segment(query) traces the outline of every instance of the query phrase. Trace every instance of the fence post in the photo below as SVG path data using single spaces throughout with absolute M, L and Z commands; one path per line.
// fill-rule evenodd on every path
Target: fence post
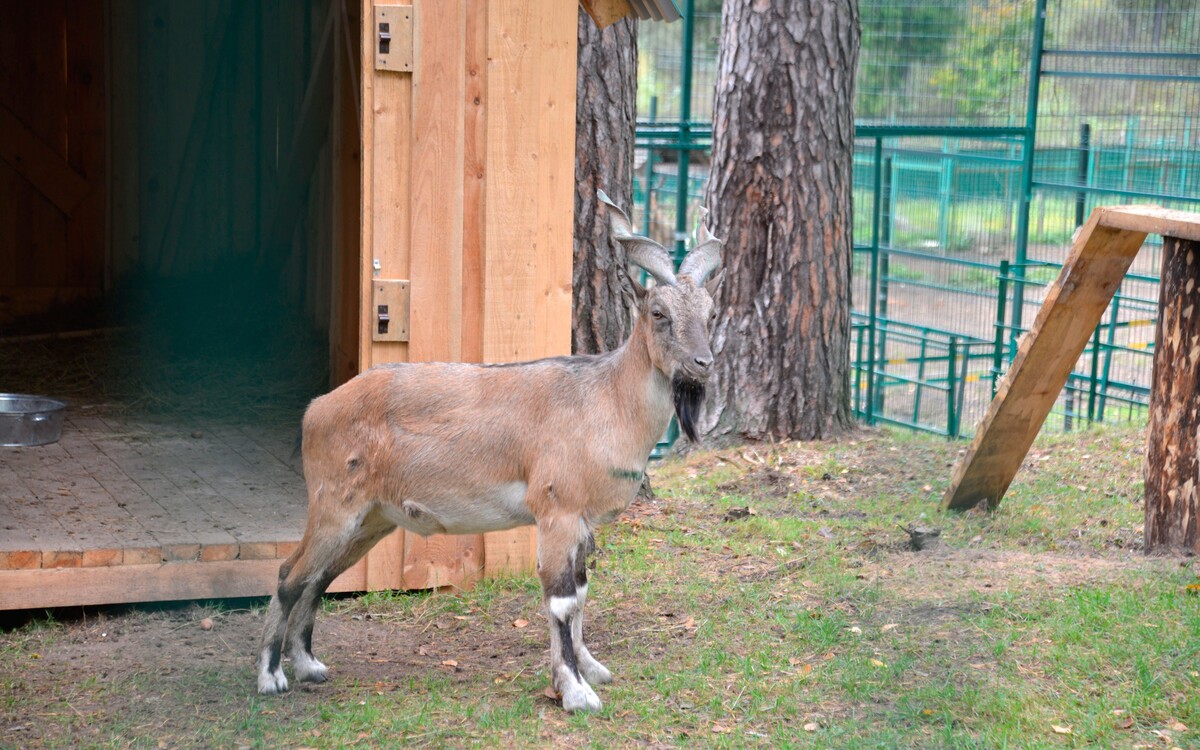
M 1014 300 L 1012 314 L 1012 325 L 1014 333 L 1021 328 L 1023 319 L 1024 293 L 1023 283 L 1028 244 L 1029 222 L 1033 184 L 1034 155 L 1041 70 L 1044 45 L 1047 0 L 1037 0 L 1035 11 L 1029 85 L 1027 92 L 1025 132 L 1023 136 L 1022 165 L 1022 183 L 1018 206 L 1018 219 L 1015 254 Z
M 646 175 L 644 206 L 645 223 L 643 233 L 647 237 L 651 237 L 653 222 L 652 216 L 653 204 L 654 176 L 653 172 L 656 152 L 652 147 L 647 149 L 647 157 L 645 165 Z M 652 96 L 650 102 L 649 122 L 653 124 L 656 120 L 657 116 L 658 96 Z
M 1097 393 L 1097 386 L 1099 379 L 1099 364 L 1101 340 L 1102 323 L 1096 326 L 1092 340 L 1092 356 L 1090 364 L 1088 408 L 1088 419 L 1089 425 L 1094 423 L 1096 413 Z
M 1007 297 L 1008 291 L 1009 261 L 1003 259 L 999 265 L 998 293 L 992 365 L 991 394 L 994 399 L 996 394 L 998 382 L 1002 374 L 1001 368 L 1003 364 L 1004 351 L 1006 344 L 1005 337 Z
M 942 138 L 942 155 L 940 160 L 939 187 L 938 241 L 944 255 L 949 252 L 949 216 L 951 209 L 951 202 L 950 195 L 952 187 L 952 161 L 947 155 L 949 151 L 949 138 Z
M 694 0 L 686 0 L 684 14 L 681 71 L 680 116 L 679 137 L 681 146 L 678 157 L 674 258 L 676 265 L 681 262 L 686 253 L 688 202 L 688 180 L 691 140 L 691 107 L 693 60 L 694 14 Z
M 947 365 L 947 437 L 954 437 L 958 431 L 958 420 L 956 410 L 956 366 L 958 337 L 954 336 L 949 337 Z
M 1088 174 L 1088 167 L 1090 160 L 1090 124 L 1082 123 L 1080 127 L 1079 150 L 1077 169 L 1077 184 L 1082 188 L 1087 186 Z M 1075 224 L 1077 228 L 1084 223 L 1086 204 L 1086 192 L 1081 189 L 1076 193 L 1075 216 Z
M 870 256 L 868 335 L 867 417 L 868 424 L 875 424 L 876 359 L 877 353 L 876 347 L 878 294 L 880 222 L 882 183 L 882 136 L 876 136 L 874 147 L 872 226 Z
M 1100 390 L 1100 396 L 1097 411 L 1097 420 L 1103 423 L 1111 371 L 1112 357 L 1115 346 L 1115 333 L 1118 321 L 1121 295 L 1118 287 L 1118 293 L 1114 295 L 1110 308 L 1110 319 L 1108 328 Z

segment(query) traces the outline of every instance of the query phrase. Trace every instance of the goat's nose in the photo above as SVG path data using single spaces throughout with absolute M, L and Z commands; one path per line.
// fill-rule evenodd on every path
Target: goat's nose
M 697 366 L 706 371 L 713 363 L 713 358 L 711 354 L 694 356 L 694 361 Z

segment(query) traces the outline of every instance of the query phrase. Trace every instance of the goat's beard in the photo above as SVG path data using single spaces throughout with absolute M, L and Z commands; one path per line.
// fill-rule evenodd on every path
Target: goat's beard
M 705 395 L 705 385 L 701 382 L 683 378 L 677 374 L 672 380 L 672 391 L 676 415 L 680 426 L 688 438 L 694 443 L 698 442 L 696 424 Z

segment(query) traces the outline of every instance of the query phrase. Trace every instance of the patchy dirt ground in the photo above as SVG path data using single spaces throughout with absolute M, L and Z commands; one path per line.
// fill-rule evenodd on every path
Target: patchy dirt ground
M 612 711 L 597 722 L 565 716 L 547 689 L 548 636 L 535 581 L 520 579 L 485 584 L 467 594 L 372 595 L 331 599 L 318 619 L 315 644 L 334 680 L 267 699 L 256 695 L 253 662 L 262 625 L 262 600 L 107 608 L 10 615 L 0 623 L 0 747 L 306 747 L 466 746 L 667 747 L 696 742 L 731 747 L 787 742 L 818 748 L 854 744 L 810 735 L 837 721 L 893 726 L 906 691 L 921 689 L 921 669 L 896 677 L 894 696 L 858 704 L 843 686 L 863 683 L 857 669 L 904 659 L 928 659 L 943 681 L 966 666 L 966 682 L 1002 675 L 1004 667 L 974 619 L 996 607 L 1017 607 L 1024 597 L 1051 599 L 1137 573 L 1175 582 L 1190 559 L 1149 559 L 1140 552 L 1140 434 L 1126 430 L 1039 442 L 999 514 L 940 515 L 936 504 L 961 444 L 864 432 L 834 444 L 737 447 L 700 453 L 662 465 L 654 475 L 659 497 L 639 502 L 600 536 L 589 619 L 589 645 L 623 680 L 600 692 Z M 899 525 L 940 524 L 944 544 L 930 552 L 913 553 Z M 762 681 L 766 697 L 752 697 L 739 674 L 778 651 L 783 667 Z M 905 632 L 904 642 L 860 653 L 847 632 Z M 1154 726 L 1191 717 L 1164 703 Z M 1054 667 L 1025 660 L 1018 666 L 1049 680 Z M 908 746 L 919 747 L 935 728 L 917 727 Z M 689 669 L 698 679 L 681 688 L 662 683 L 666 675 L 687 680 Z M 738 713 L 763 701 L 772 707 L 738 720 Z M 949 732 L 971 720 L 948 717 Z

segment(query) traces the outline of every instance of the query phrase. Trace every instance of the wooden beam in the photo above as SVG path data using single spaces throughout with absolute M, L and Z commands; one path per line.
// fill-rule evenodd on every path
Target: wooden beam
M 7 108 L 0 104 L 0 157 L 65 215 L 70 216 L 91 190 L 89 182 L 69 165 L 65 159 L 44 143 Z
M 1200 237 L 1200 215 L 1162 209 L 1151 205 L 1097 208 L 1081 229 L 1057 281 L 1049 289 L 1031 330 L 1022 338 L 1017 353 L 968 450 L 956 466 L 942 505 L 946 509 L 965 510 L 985 501 L 993 509 L 1000 502 L 1109 303 L 1149 231 Z
M 598 28 L 602 29 L 620 20 L 625 17 L 633 14 L 633 9 L 627 0 L 580 0 L 582 6 L 590 16 Z
M 408 279 L 410 271 L 412 142 L 413 76 L 409 73 L 376 71 L 374 67 L 375 49 L 374 11 L 372 0 L 361 0 L 360 50 L 362 131 L 363 144 L 361 196 L 362 201 L 360 310 L 364 312 L 359 322 L 360 372 L 375 364 L 409 361 L 408 342 L 373 342 L 371 333 L 373 278 Z M 379 542 L 366 556 L 366 583 L 368 589 L 402 589 L 405 532 L 398 530 Z
M 177 600 L 234 598 L 271 595 L 278 580 L 279 559 L 211 561 L 154 564 L 0 570 L 0 611 L 53 607 Z M 331 584 L 328 590 L 334 592 L 363 590 L 358 568 L 351 568 Z

